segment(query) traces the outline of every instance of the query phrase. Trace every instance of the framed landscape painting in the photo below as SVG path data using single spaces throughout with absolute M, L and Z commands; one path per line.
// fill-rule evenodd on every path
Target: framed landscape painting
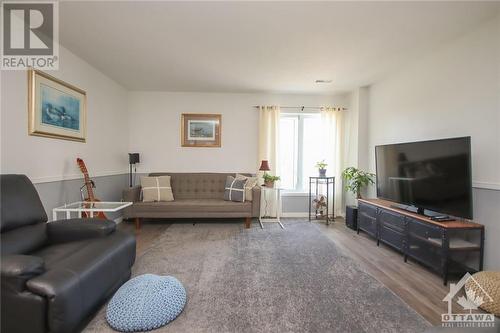
M 184 147 L 221 147 L 221 114 L 182 114 L 181 119 L 181 145 Z
M 86 136 L 86 93 L 82 90 L 47 74 L 37 70 L 29 70 L 28 74 L 29 90 L 28 94 L 29 120 L 29 134 L 39 136 L 55 138 L 85 142 Z

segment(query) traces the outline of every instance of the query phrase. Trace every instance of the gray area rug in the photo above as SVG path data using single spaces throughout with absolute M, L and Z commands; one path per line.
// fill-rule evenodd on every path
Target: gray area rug
M 351 259 L 343 255 L 329 239 L 313 224 L 300 221 L 287 221 L 284 231 L 276 225 L 267 225 L 263 231 L 255 223 L 250 231 L 243 229 L 241 224 L 174 224 L 165 231 L 151 249 L 136 261 L 133 275 L 148 273 L 176 276 L 184 285 L 189 296 L 185 309 L 177 319 L 157 331 L 164 332 L 423 332 L 431 325 L 382 284 L 365 272 Z M 87 327 L 85 332 L 113 332 L 105 321 L 105 306 Z

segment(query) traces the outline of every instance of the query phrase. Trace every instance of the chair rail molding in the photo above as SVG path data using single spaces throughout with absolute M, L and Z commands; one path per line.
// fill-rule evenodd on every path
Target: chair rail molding
M 55 176 L 35 177 L 33 178 L 29 177 L 33 184 L 47 183 L 61 181 L 66 181 L 70 180 L 83 179 L 83 174 L 66 174 L 68 175 Z M 106 171 L 93 173 L 92 178 L 121 175 L 125 174 L 128 175 L 128 170 L 122 170 L 118 171 Z

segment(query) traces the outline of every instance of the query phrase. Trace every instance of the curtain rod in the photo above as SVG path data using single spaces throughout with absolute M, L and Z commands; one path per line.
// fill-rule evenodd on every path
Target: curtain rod
M 320 109 L 323 107 L 317 106 L 279 106 L 281 110 L 282 109 L 301 109 L 302 112 L 305 109 Z M 344 111 L 348 110 L 347 108 L 341 107 L 343 108 L 337 107 L 333 107 L 336 109 L 340 109 Z M 260 106 L 252 106 L 255 108 L 260 108 Z

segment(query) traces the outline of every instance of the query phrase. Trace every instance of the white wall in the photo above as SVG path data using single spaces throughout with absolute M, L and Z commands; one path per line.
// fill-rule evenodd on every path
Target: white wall
M 349 96 L 349 100 L 350 107 L 344 118 L 345 140 L 344 168 L 353 166 L 362 170 L 367 170 L 369 157 L 368 150 L 368 125 L 369 91 L 367 86 L 353 90 Z M 344 203 L 347 205 L 357 205 L 356 196 L 350 192 L 344 192 Z M 366 196 L 366 189 L 361 189 L 362 196 Z
M 256 172 L 259 166 L 258 155 L 258 110 L 252 106 L 261 105 L 298 106 L 339 105 L 343 106 L 348 104 L 347 96 L 297 95 L 198 93 L 145 92 L 130 92 L 128 102 L 130 127 L 129 146 L 131 151 L 138 151 L 141 155 L 141 161 L 137 172 L 165 171 L 176 172 Z M 222 113 L 222 148 L 203 148 L 181 147 L 180 123 L 181 113 Z
M 379 144 L 463 136 L 472 136 L 472 161 L 474 193 L 474 216 L 477 221 L 486 225 L 486 245 L 485 264 L 487 269 L 500 269 L 500 180 L 500 16 L 458 39 L 428 54 L 425 58 L 371 86 L 369 93 L 368 128 L 368 150 L 370 170 L 375 171 L 374 146 Z
M 83 143 L 28 135 L 27 76 L 26 71 L 1 71 L 1 173 L 20 173 L 28 175 L 35 183 L 80 177 L 81 175 L 75 160 L 77 156 L 83 158 L 93 176 L 125 173 L 128 165 L 128 127 L 126 90 L 90 65 L 61 46 L 59 71 L 48 71 L 49 74 L 87 91 L 87 142 Z

